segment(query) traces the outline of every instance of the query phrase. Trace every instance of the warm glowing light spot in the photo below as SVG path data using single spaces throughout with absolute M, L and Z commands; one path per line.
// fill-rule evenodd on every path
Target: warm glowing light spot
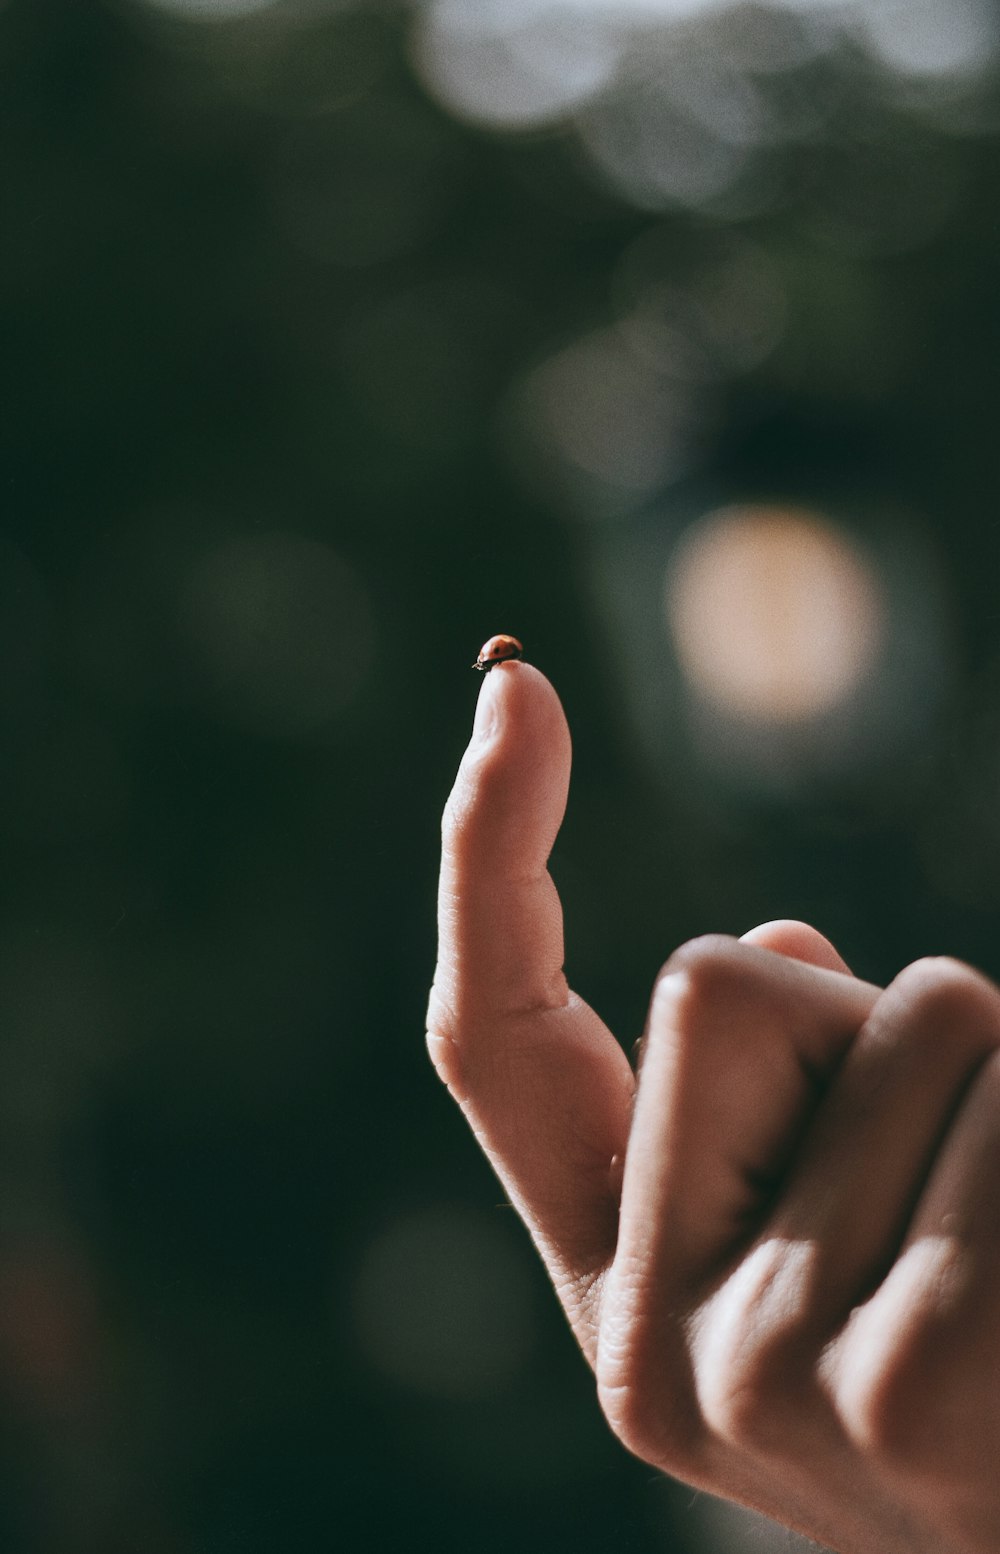
M 674 554 L 667 577 L 665 612 L 683 672 L 693 691 L 734 717 L 783 723 L 808 719 L 836 707 L 872 670 L 884 636 L 885 608 L 879 580 L 848 537 L 831 522 L 805 510 L 765 506 L 728 507 L 707 517 L 688 533 Z

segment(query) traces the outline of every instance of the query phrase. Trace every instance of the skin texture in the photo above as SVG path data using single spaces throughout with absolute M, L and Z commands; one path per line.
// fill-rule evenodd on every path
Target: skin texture
M 609 1426 L 635 1455 L 690 1484 L 756 1508 L 844 1554 L 998 1554 L 1000 1530 L 1000 992 L 979 974 L 951 960 L 918 961 L 882 990 L 856 979 L 827 940 L 804 923 L 770 923 L 743 937 L 699 939 L 672 954 L 653 988 L 639 1081 L 604 1022 L 565 985 L 560 901 L 545 865 L 567 803 L 571 741 L 553 688 L 532 665 L 510 661 L 485 676 L 471 740 L 445 812 L 439 908 L 440 952 L 428 1013 L 428 1049 L 531 1234 L 590 1366 Z

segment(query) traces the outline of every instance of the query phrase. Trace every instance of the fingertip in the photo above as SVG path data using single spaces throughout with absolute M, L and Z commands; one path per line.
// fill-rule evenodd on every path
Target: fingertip
M 489 743 L 500 737 L 536 734 L 546 734 L 551 738 L 569 741 L 568 727 L 559 697 L 548 678 L 533 665 L 516 660 L 497 663 L 485 676 L 477 702 L 472 741 L 474 745 Z
M 741 942 L 823 969 L 852 974 L 850 968 L 830 941 L 809 924 L 796 920 L 778 919 L 758 926 L 741 936 Z
M 479 697 L 473 734 L 447 804 L 443 822 L 442 903 L 442 939 L 447 947 L 460 919 L 475 941 L 479 965 L 511 958 L 503 947 L 521 931 L 539 934 L 547 957 L 558 936 L 561 967 L 561 922 L 545 867 L 567 804 L 572 755 L 568 727 L 559 698 L 547 678 L 532 665 L 509 660 L 487 672 Z M 522 921 L 527 907 L 521 898 L 530 881 L 535 884 L 528 926 Z M 497 934 L 497 913 L 503 916 L 503 932 Z M 540 889 L 546 895 L 544 908 L 536 897 Z M 539 920 L 549 925 L 542 935 Z
M 487 674 L 478 699 L 472 737 L 464 756 L 449 803 L 450 818 L 464 829 L 474 825 L 481 837 L 507 849 L 514 865 L 524 850 L 537 854 L 539 848 L 531 839 L 542 839 L 541 857 L 547 857 L 566 806 L 571 764 L 571 744 L 568 726 L 559 697 L 547 678 L 532 665 L 516 661 L 499 664 Z

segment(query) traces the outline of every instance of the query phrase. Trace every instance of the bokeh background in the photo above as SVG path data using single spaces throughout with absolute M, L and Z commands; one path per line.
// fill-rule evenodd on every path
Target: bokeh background
M 0 1545 L 7 1554 L 253 1554 L 285 1549 L 584 1554 L 788 1549 L 787 1539 L 663 1481 L 617 1448 L 520 1227 L 424 1059 L 421 1018 L 433 959 L 437 824 L 479 689 L 468 665 L 492 631 L 515 631 L 564 696 L 577 752 L 570 812 L 552 864 L 565 901 L 571 980 L 631 1044 L 659 963 L 684 938 L 791 914 L 815 921 L 865 976 L 882 981 L 918 954 L 947 951 L 1000 973 L 1000 526 L 998 516 L 999 27 L 991 0 L 365 0 L 0 0 L 1 432 Z

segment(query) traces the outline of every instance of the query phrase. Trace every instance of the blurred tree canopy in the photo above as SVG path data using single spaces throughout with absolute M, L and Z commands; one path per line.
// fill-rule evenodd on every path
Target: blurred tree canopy
M 563 694 L 577 746 L 573 798 L 553 866 L 565 899 L 569 973 L 626 1042 L 635 1038 L 657 966 L 683 938 L 783 915 L 811 918 L 865 975 L 883 980 L 914 955 L 946 950 L 1000 973 L 1000 651 L 996 361 L 1000 251 L 996 19 L 972 0 L 853 5 L 335 3 L 331 0 L 1 0 L 2 416 L 0 875 L 0 1374 L 4 1391 L 0 1539 L 10 1554 L 227 1554 L 238 1549 L 677 1550 L 697 1547 L 696 1518 L 612 1444 L 528 1247 L 424 1060 L 420 1026 L 432 962 L 437 820 L 472 714 L 474 653 L 492 631 L 515 631 Z M 891 623 L 848 722 L 750 726 L 701 706 L 661 611 L 676 548 L 713 511 L 815 514 L 854 546 Z

